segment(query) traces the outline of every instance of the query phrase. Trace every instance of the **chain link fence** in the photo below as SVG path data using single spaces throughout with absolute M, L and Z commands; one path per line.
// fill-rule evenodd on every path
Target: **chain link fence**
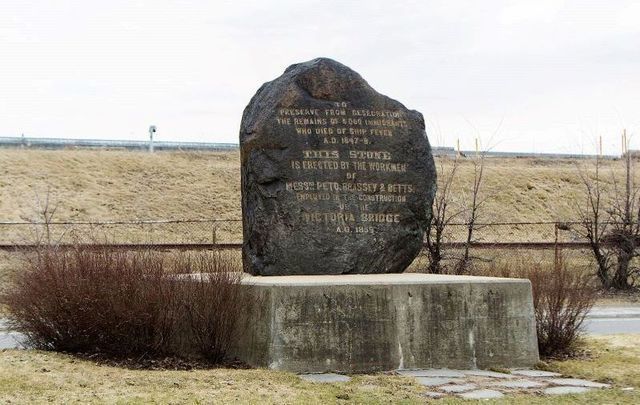
M 43 244 L 65 245 L 79 243 L 84 244 L 107 245 L 128 247 L 143 246 L 171 246 L 175 248 L 194 248 L 200 246 L 204 247 L 212 245 L 237 245 L 242 243 L 242 224 L 240 220 L 161 220 L 159 221 L 119 221 L 97 222 L 52 222 L 46 223 L 24 222 L 0 222 L 0 248 L 7 250 L 28 248 Z
M 242 221 L 238 219 L 213 219 L 209 220 L 112 221 L 92 222 L 53 222 L 45 223 L 23 222 L 0 222 L 0 277 L 12 258 L 18 257 L 15 253 L 32 251 L 45 243 L 65 247 L 79 244 L 88 246 L 116 248 L 129 250 L 150 248 L 165 251 L 209 249 L 228 249 L 239 255 L 242 244 Z M 519 260 L 551 260 L 560 252 L 575 263 L 588 265 L 592 259 L 589 242 L 580 236 L 581 224 L 577 222 L 522 222 L 474 223 L 471 242 L 467 243 L 469 224 L 460 223 L 448 224 L 441 245 L 442 258 L 444 267 L 452 267 L 467 252 L 476 265 L 485 266 L 503 261 L 515 263 Z M 429 265 L 429 255 L 426 246 L 407 271 L 425 272 Z
M 145 245 L 168 245 L 190 247 L 213 245 L 234 245 L 238 246 L 242 244 L 242 222 L 238 219 L 213 219 L 207 220 L 114 221 L 96 222 L 0 222 L 0 248 L 7 249 L 35 246 L 39 244 L 48 243 L 65 245 L 76 243 L 125 246 Z M 576 230 L 580 223 L 574 222 L 506 222 L 502 223 L 474 223 L 471 245 L 477 248 L 550 248 L 558 243 L 565 247 L 583 248 L 587 246 L 587 241 L 581 238 Z M 467 243 L 469 225 L 461 223 L 447 225 L 443 242 L 445 246 L 458 247 Z

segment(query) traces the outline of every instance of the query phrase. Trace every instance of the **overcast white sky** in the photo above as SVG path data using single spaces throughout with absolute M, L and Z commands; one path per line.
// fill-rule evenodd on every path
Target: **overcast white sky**
M 280 75 L 288 65 L 322 56 L 334 58 L 359 72 L 377 90 L 424 114 L 431 143 L 451 147 L 459 137 L 463 149 L 472 149 L 475 136 L 495 150 L 519 151 L 594 152 L 596 135 L 603 135 L 605 153 L 619 153 L 622 127 L 633 135 L 631 148 L 640 147 L 640 1 L 494 1 L 382 1 L 284 0 L 280 1 L 42 0 L 1 0 L 0 5 L 0 136 L 17 136 L 122 139 L 146 139 L 149 124 L 156 124 L 158 140 L 237 142 L 242 111 L 260 85 Z

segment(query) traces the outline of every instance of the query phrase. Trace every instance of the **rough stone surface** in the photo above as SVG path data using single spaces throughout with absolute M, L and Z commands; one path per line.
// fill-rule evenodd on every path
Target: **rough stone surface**
M 523 380 L 511 380 L 513 381 L 508 381 L 496 382 L 495 385 L 496 386 L 507 388 L 515 388 L 522 389 L 533 388 L 537 388 L 546 386 L 546 384 L 537 381 Z
M 492 375 L 493 372 L 485 370 L 466 370 L 431 369 L 427 370 L 410 370 L 415 372 L 428 371 L 429 376 L 416 376 L 404 372 L 407 370 L 398 370 L 399 378 L 411 378 L 428 389 L 422 395 L 428 398 L 450 398 L 454 396 L 460 396 L 464 398 L 477 400 L 499 398 L 512 395 L 537 395 L 544 394 L 548 395 L 581 394 L 596 389 L 606 389 L 609 385 L 596 383 L 587 380 L 575 379 L 561 379 L 560 383 L 574 382 L 578 384 L 594 386 L 580 386 L 576 385 L 552 386 L 546 376 L 532 377 L 525 379 L 501 379 Z M 333 374 L 312 374 L 300 377 L 310 381 L 317 382 L 339 383 L 348 381 L 348 376 Z M 382 388 L 382 386 L 371 383 L 367 383 L 359 387 L 370 391 Z M 623 391 L 633 391 L 634 387 L 622 388 Z M 448 375 L 456 377 L 443 377 Z M 463 377 L 457 377 L 463 373 Z
M 493 399 L 502 398 L 505 394 L 495 390 L 483 389 L 481 390 L 477 390 L 460 394 L 459 396 L 466 399 Z
M 418 254 L 429 217 L 435 189 L 435 169 L 422 115 L 405 107 L 399 102 L 378 93 L 355 71 L 331 59 L 321 58 L 290 66 L 283 75 L 261 87 L 245 109 L 240 130 L 243 227 L 244 234 L 243 259 L 245 271 L 254 275 L 388 273 L 402 272 Z
M 475 376 L 495 378 L 503 379 L 507 379 L 514 378 L 512 375 L 505 373 L 496 372 L 488 370 L 464 370 L 461 372 L 466 375 Z
M 369 274 L 371 275 L 245 277 L 241 283 L 252 290 L 259 302 L 257 310 L 250 311 L 247 328 L 238 341 L 235 356 L 251 365 L 303 373 L 362 373 L 393 370 L 443 368 L 460 369 L 503 367 L 530 367 L 538 361 L 537 343 L 530 284 L 528 280 L 424 274 Z
M 399 370 L 398 372 L 400 375 L 416 377 L 436 377 L 459 378 L 463 377 L 466 375 L 463 373 L 455 370 L 443 369 L 428 369 L 424 370 Z
M 449 398 L 457 396 L 467 399 L 485 400 L 514 395 L 548 395 L 581 394 L 596 389 L 607 389 L 609 385 L 581 379 L 568 378 L 551 380 L 546 376 L 534 376 L 527 379 L 517 378 L 505 379 L 495 376 L 495 374 L 509 374 L 495 372 L 487 370 L 462 370 L 440 369 L 430 369 L 426 370 L 398 370 L 399 378 L 413 379 L 419 384 L 428 388 L 421 394 L 428 398 Z M 312 374 L 300 377 L 310 381 L 319 382 L 339 383 L 348 381 L 349 376 L 334 374 Z M 383 387 L 370 382 L 359 387 L 372 391 Z M 572 383 L 575 385 L 553 385 L 550 381 L 562 384 Z M 622 388 L 623 391 L 633 391 L 634 387 Z M 415 374 L 428 374 L 426 377 Z
M 451 393 L 459 393 L 474 390 L 478 387 L 474 384 L 454 384 L 452 385 L 448 385 L 440 386 L 439 389 L 444 392 Z
M 424 386 L 431 387 L 439 386 L 445 384 L 460 382 L 463 380 L 453 378 L 439 377 L 416 377 L 416 381 L 420 384 Z
M 593 388 L 607 388 L 611 386 L 608 384 L 599 383 L 587 380 L 582 379 L 566 378 L 555 378 L 553 379 L 548 379 L 547 381 L 552 384 L 556 385 L 571 386 L 577 386 Z
M 348 376 L 331 373 L 323 373 L 321 374 L 306 374 L 300 375 L 300 379 L 301 378 L 306 381 L 318 383 L 328 383 L 347 382 L 352 379 Z
M 515 375 L 523 376 L 528 377 L 559 377 L 562 375 L 561 374 L 553 372 L 545 371 L 541 370 L 525 369 L 517 369 L 515 370 L 511 370 L 511 373 Z
M 582 393 L 588 392 L 591 388 L 572 386 L 560 386 L 547 388 L 543 391 L 544 394 L 553 395 L 581 394 Z

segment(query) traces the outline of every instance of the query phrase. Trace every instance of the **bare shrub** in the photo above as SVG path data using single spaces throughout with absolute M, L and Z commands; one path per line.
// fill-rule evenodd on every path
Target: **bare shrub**
M 64 250 L 48 247 L 42 249 L 17 272 L 2 300 L 6 305 L 13 328 L 26 334 L 31 344 L 41 349 L 71 352 L 96 353 L 112 357 L 149 356 L 201 357 L 218 362 L 224 360 L 238 324 L 240 306 L 251 300 L 245 295 L 241 297 L 237 264 L 218 253 L 197 253 L 188 258 L 163 255 L 152 251 L 121 252 L 107 249 L 83 248 Z M 211 272 L 211 277 L 203 278 L 201 282 L 180 282 L 168 273 Z M 185 335 L 196 340 L 185 345 L 180 341 Z M 183 351 L 184 347 L 196 349 Z
M 474 240 L 474 231 L 479 230 L 478 219 L 481 213 L 481 209 L 486 201 L 486 198 L 481 198 L 480 195 L 483 184 L 483 177 L 485 165 L 485 151 L 482 154 L 477 156 L 472 162 L 474 170 L 473 175 L 473 183 L 468 192 L 470 200 L 465 203 L 466 209 L 466 217 L 465 221 L 466 227 L 466 236 L 464 244 L 463 255 L 457 262 L 454 269 L 456 274 L 466 274 L 471 272 L 473 265 L 470 253 L 471 246 Z
M 461 162 L 457 157 L 449 162 L 449 169 L 445 169 L 445 159 L 441 159 L 437 179 L 437 187 L 432 209 L 432 214 L 425 233 L 425 249 L 429 262 L 426 272 L 437 274 L 446 273 L 467 274 L 473 271 L 474 260 L 481 258 L 471 256 L 471 250 L 474 240 L 474 232 L 481 228 L 479 221 L 486 198 L 482 196 L 485 164 L 485 153 L 483 152 L 470 161 L 473 168 L 472 185 L 465 184 L 459 177 Z M 461 253 L 451 249 L 445 250 L 444 248 L 451 225 L 461 225 L 461 220 L 465 227 L 465 235 Z
M 581 237 L 588 241 L 597 267 L 596 273 L 604 289 L 629 290 L 634 289 L 636 280 L 640 274 L 640 270 L 631 264 L 640 256 L 640 189 L 630 156 L 627 152 L 624 161 L 624 181 L 622 182 L 613 170 L 607 180 L 600 174 L 601 158 L 596 157 L 594 170 L 590 172 L 578 167 L 583 189 L 581 199 L 574 202 L 574 208 L 580 220 L 572 229 Z
M 584 319 L 596 300 L 596 292 L 589 274 L 585 271 L 569 265 L 559 253 L 553 263 L 523 259 L 510 263 L 503 263 L 489 270 L 490 274 L 501 277 L 526 278 L 530 280 L 532 287 L 539 351 L 542 356 L 551 357 L 571 355 L 581 334 L 581 329 Z
M 440 159 L 439 173 L 437 177 L 437 185 L 436 192 L 433 203 L 432 212 L 425 235 L 425 246 L 429 261 L 428 270 L 429 273 L 438 274 L 443 273 L 446 269 L 442 261 L 447 258 L 442 248 L 445 241 L 445 231 L 448 231 L 448 226 L 464 213 L 464 210 L 452 208 L 454 198 L 452 194 L 452 190 L 457 170 L 459 166 L 459 162 L 457 157 L 451 163 L 450 169 L 446 170 L 444 164 L 444 159 Z
M 48 247 L 40 250 L 37 255 L 26 260 L 26 267 L 17 272 L 4 298 L 9 310 L 14 328 L 26 334 L 31 344 L 37 348 L 74 352 L 98 352 L 123 355 L 158 352 L 171 330 L 167 320 L 171 313 L 165 304 L 171 300 L 167 296 L 175 293 L 175 288 L 163 279 L 161 259 L 147 252 L 132 254 L 106 250 L 93 251 L 82 249 L 64 250 Z
M 240 284 L 242 273 L 237 271 L 239 265 L 237 258 L 226 252 L 214 251 L 202 254 L 179 256 L 174 265 L 183 272 L 196 273 L 194 277 L 184 284 L 183 294 L 181 298 L 184 319 L 190 332 L 195 351 L 201 356 L 212 362 L 217 363 L 223 361 L 236 338 L 240 323 L 241 315 L 251 310 L 251 299 L 246 299 L 247 292 Z

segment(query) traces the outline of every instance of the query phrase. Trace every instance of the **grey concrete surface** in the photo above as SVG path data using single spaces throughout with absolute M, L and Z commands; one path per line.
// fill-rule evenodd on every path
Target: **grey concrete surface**
M 582 379 L 568 378 L 553 378 L 546 381 L 554 385 L 569 386 L 576 386 L 592 388 L 607 388 L 611 385 L 591 381 Z
M 364 373 L 388 370 L 442 368 L 469 369 L 499 367 L 529 367 L 538 361 L 537 345 L 530 284 L 528 280 L 418 274 L 379 274 L 367 275 L 245 277 L 242 282 L 257 297 L 259 304 L 246 321 L 248 328 L 236 345 L 234 355 L 253 366 L 306 373 L 338 372 L 343 373 Z
M 640 305 L 636 306 L 616 306 L 594 307 L 585 320 L 584 327 L 587 334 L 597 335 L 606 334 L 629 333 L 640 333 Z M 15 332 L 10 332 L 7 323 L 5 319 L 0 318 L 0 349 L 24 348 L 25 337 L 19 333 Z M 539 376 L 538 374 L 547 372 L 536 370 L 526 370 L 524 376 Z M 413 372 L 420 373 L 429 372 L 424 370 L 406 370 L 407 376 Z M 478 372 L 486 373 L 486 371 L 478 370 Z M 441 370 L 431 372 L 443 372 Z M 518 374 L 517 370 L 512 374 Z M 553 376 L 553 372 L 548 376 Z
M 468 284 L 472 282 L 475 284 L 489 284 L 498 282 L 501 284 L 522 284 L 523 279 L 513 279 L 490 277 L 427 274 L 413 273 L 389 274 L 356 274 L 334 275 L 302 275 L 280 276 L 252 276 L 245 273 L 243 277 L 243 284 L 261 286 L 294 286 L 298 287 L 307 286 L 333 286 L 350 285 L 357 286 L 368 285 L 383 286 L 387 285 L 444 284 Z M 198 273 L 190 276 L 199 277 Z
M 594 335 L 618 334 L 621 333 L 640 333 L 640 318 L 591 318 L 587 317 L 583 324 L 584 329 L 587 334 Z
M 514 369 L 516 370 L 511 370 L 511 374 L 519 376 L 532 377 L 560 377 L 561 374 L 553 372 L 545 371 L 541 370 L 523 369 Z
M 417 370 L 398 370 L 398 374 L 405 376 L 420 377 L 435 377 L 456 378 L 460 378 L 465 377 L 465 373 L 460 371 L 455 370 L 443 369 L 419 369 Z
M 451 383 L 460 383 L 464 381 L 463 379 L 452 378 L 442 377 L 415 377 L 417 382 L 423 386 L 432 387 L 439 386 Z
M 460 393 L 474 390 L 478 387 L 476 385 L 471 383 L 466 383 L 468 384 L 461 384 L 445 385 L 440 387 L 440 388 L 443 392 L 452 393 Z
M 586 333 L 594 335 L 612 334 L 619 333 L 640 333 L 640 305 L 614 305 L 612 306 L 604 306 L 594 307 L 589 313 L 583 325 Z
M 467 399 L 494 399 L 501 398 L 505 395 L 499 391 L 487 389 L 483 389 L 481 390 L 477 390 L 460 394 L 461 397 Z
M 542 393 L 549 395 L 557 395 L 578 394 L 587 392 L 591 389 L 584 387 L 566 386 L 555 386 L 557 387 L 552 387 L 544 389 Z
M 26 336 L 20 333 L 10 330 L 10 328 L 7 319 L 0 318 L 0 349 L 26 349 Z
M 512 380 L 508 381 L 504 381 L 496 382 L 495 386 L 499 387 L 519 389 L 536 388 L 545 386 L 545 384 L 541 382 L 534 381 L 528 380 Z
M 588 315 L 589 319 L 600 319 L 623 318 L 640 318 L 640 305 L 635 305 L 617 306 L 619 305 L 612 306 L 608 305 L 606 306 L 596 306 L 592 308 Z
M 608 389 L 609 385 L 587 380 L 571 378 L 549 378 L 558 374 L 529 369 L 512 370 L 522 374 L 526 374 L 532 376 L 527 378 L 508 372 L 489 371 L 483 374 L 483 370 L 467 370 L 429 369 L 427 370 L 416 370 L 411 374 L 401 371 L 395 371 L 401 378 L 412 379 L 425 387 L 422 395 L 429 398 L 439 398 L 456 396 L 469 399 L 488 399 L 520 394 L 541 395 L 579 394 L 594 389 Z M 317 382 L 348 382 L 348 376 L 333 374 L 310 374 L 300 376 L 300 378 Z M 369 383 L 365 385 L 374 390 L 376 386 Z M 442 377 L 450 375 L 463 376 L 461 377 Z M 416 374 L 427 374 L 427 376 L 421 376 Z
M 25 341 L 25 337 L 19 333 L 10 331 L 7 321 L 4 319 L 0 318 L 0 349 L 10 349 L 19 348 L 23 347 L 23 342 Z
M 463 370 L 462 372 L 466 375 L 471 376 L 490 377 L 494 378 L 507 379 L 514 378 L 512 375 L 504 373 L 497 372 L 486 370 Z
M 24 335 L 16 332 L 8 332 L 0 332 L 0 349 L 17 349 L 24 348 L 26 339 Z
M 306 381 L 318 383 L 328 383 L 347 382 L 352 379 L 348 376 L 338 374 L 328 373 L 324 374 L 308 374 L 300 375 L 300 379 L 301 378 Z

